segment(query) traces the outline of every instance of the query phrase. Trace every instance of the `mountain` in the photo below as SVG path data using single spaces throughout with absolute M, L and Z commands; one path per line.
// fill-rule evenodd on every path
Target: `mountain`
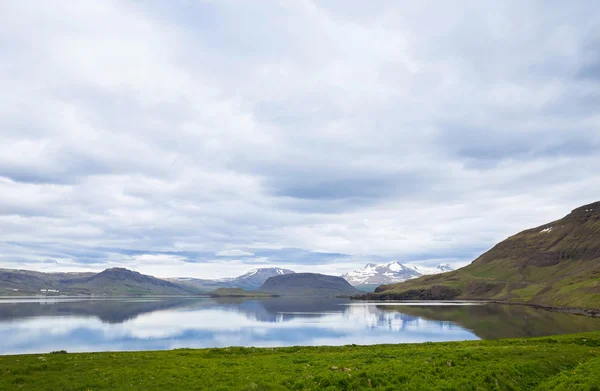
M 22 295 L 39 294 L 42 289 L 60 290 L 69 280 L 74 280 L 93 276 L 95 273 L 46 273 L 26 270 L 6 269 L 0 269 L 0 295 Z
M 351 295 L 360 292 L 341 277 L 312 273 L 295 273 L 270 277 L 259 289 L 259 291 L 270 293 L 283 296 L 330 296 Z
M 161 279 L 152 276 L 146 275 L 123 268 L 110 268 L 92 276 L 79 279 L 75 279 L 68 282 L 68 286 L 77 287 L 89 290 L 96 294 L 118 295 L 122 294 L 129 295 L 150 294 L 183 295 L 197 293 L 193 289 Z
M 345 274 L 341 276 L 348 281 L 352 286 L 378 284 L 376 285 L 386 284 L 403 281 L 421 276 L 423 274 L 398 262 L 392 262 L 385 264 L 376 264 L 370 263 L 361 268 Z
M 453 268 L 448 264 L 441 264 L 436 267 L 437 273 L 430 273 L 433 274 L 444 273 L 456 270 Z
M 257 268 L 259 269 L 254 269 L 241 276 L 235 278 L 230 281 L 236 287 L 253 290 L 259 288 L 268 278 L 276 276 L 290 274 L 294 274 L 295 272 L 291 270 L 287 269 L 275 268 Z
M 383 284 L 389 284 L 401 282 L 425 275 L 442 273 L 454 270 L 450 265 L 446 264 L 439 265 L 435 268 L 431 268 L 402 264 L 398 262 L 393 262 L 385 264 L 376 264 L 370 263 L 361 268 L 345 274 L 341 276 L 351 284 L 361 290 L 373 292 L 376 287 Z
M 469 265 L 457 270 L 442 274 L 425 276 L 398 284 L 384 285 L 377 288 L 374 294 L 364 296 L 369 298 L 410 299 L 493 299 L 550 306 L 587 308 L 600 309 L 600 201 L 575 209 L 562 219 L 534 228 L 523 231 L 501 242 L 475 260 Z
M 424 267 L 422 266 L 404 265 L 416 271 L 421 275 L 428 275 L 444 273 L 456 270 L 453 268 L 448 264 L 442 264 L 438 265 L 434 268 Z
M 257 268 L 259 269 L 254 269 L 240 276 L 233 278 L 227 278 L 211 280 L 212 279 L 201 279 L 184 277 L 174 278 L 169 278 L 168 281 L 185 285 L 190 286 L 201 291 L 208 292 L 221 288 L 240 288 L 248 290 L 256 290 L 270 277 L 295 273 L 294 271 L 288 269 L 276 268 Z
M 51 294 L 76 295 L 141 295 L 145 294 L 158 295 L 187 295 L 197 293 L 195 289 L 122 268 L 111 268 L 98 273 L 46 273 L 22 270 L 0 269 L 0 295 L 10 294 L 17 295 Z

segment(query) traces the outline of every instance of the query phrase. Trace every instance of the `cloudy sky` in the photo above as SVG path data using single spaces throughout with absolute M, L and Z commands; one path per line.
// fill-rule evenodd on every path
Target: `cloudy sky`
M 600 199 L 600 11 L 595 1 L 440 1 L 279 0 L 75 1 L 66 0 L 0 0 L 0 267 L 53 271 L 100 270 L 118 265 L 158 276 L 218 277 L 236 275 L 256 266 L 276 265 L 293 269 L 339 274 L 369 262 L 401 261 L 430 267 L 442 262 L 462 266 L 499 241 L 516 232 L 560 218 L 574 208 Z

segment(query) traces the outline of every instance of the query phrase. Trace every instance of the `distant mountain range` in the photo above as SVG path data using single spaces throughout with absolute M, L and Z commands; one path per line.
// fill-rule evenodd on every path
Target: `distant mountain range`
M 380 286 L 368 298 L 379 299 L 491 299 L 550 306 L 600 309 L 600 202 L 595 202 L 575 209 L 562 219 L 520 232 L 499 243 L 467 266 L 446 274 L 426 276 L 399 283 Z
M 225 289 L 242 289 L 248 291 L 256 291 L 271 277 L 281 277 L 296 274 L 292 270 L 274 267 L 254 269 L 238 277 L 217 279 L 202 279 L 187 277 L 161 279 L 122 268 L 111 268 L 98 273 L 46 273 L 22 270 L 0 269 L 0 295 L 188 295 L 210 293 Z M 363 268 L 343 275 L 341 286 L 330 286 L 331 291 L 340 294 L 347 294 L 351 291 L 341 287 L 346 281 L 364 291 L 372 291 L 379 285 L 409 280 L 425 274 L 433 274 L 448 270 L 449 265 L 440 265 L 436 268 L 429 269 L 405 265 L 396 262 L 380 265 L 368 264 Z M 311 275 L 315 278 L 304 277 L 294 282 L 302 281 L 307 285 L 307 291 L 324 293 L 322 284 L 325 277 L 341 278 L 311 273 L 301 273 Z M 291 295 L 279 291 L 275 294 Z
M 252 270 L 238 277 L 212 280 L 182 277 L 178 278 L 161 279 L 122 268 L 111 268 L 98 273 L 46 273 L 33 271 L 12 269 L 0 269 L 0 295 L 125 295 L 189 295 L 211 293 L 218 289 L 234 289 L 257 290 L 269 277 L 293 274 L 293 270 L 278 268 L 261 268 Z
M 292 270 L 274 267 L 254 269 L 238 277 L 215 279 L 204 279 L 184 277 L 161 279 L 122 268 L 111 268 L 98 273 L 46 273 L 26 270 L 0 269 L 0 295 L 183 295 L 211 293 L 219 289 L 242 289 L 250 291 L 258 290 L 269 278 L 294 274 Z M 448 265 L 440 265 L 436 268 L 426 268 L 404 265 L 396 262 L 379 265 L 370 263 L 363 268 L 341 276 L 346 281 L 364 291 L 372 291 L 379 285 L 404 281 L 427 274 L 433 274 L 451 270 Z M 320 287 L 321 279 L 304 279 L 305 283 L 317 283 L 316 287 Z M 316 276 L 324 276 L 319 274 L 307 273 Z
M 398 262 L 393 262 L 385 264 L 376 264 L 370 263 L 361 268 L 345 274 L 341 276 L 352 285 L 366 290 L 373 289 L 377 286 L 384 284 L 398 283 L 426 275 L 442 273 L 454 270 L 450 265 L 446 264 L 439 265 L 434 268 L 429 268 L 402 264 Z
M 220 288 L 240 288 L 248 290 L 257 290 L 268 278 L 280 275 L 291 274 L 295 273 L 294 271 L 287 269 L 272 267 L 274 268 L 262 268 L 254 269 L 238 277 L 217 279 L 201 279 L 185 277 L 173 278 L 169 278 L 168 281 L 188 286 L 200 291 L 206 292 L 210 292 Z

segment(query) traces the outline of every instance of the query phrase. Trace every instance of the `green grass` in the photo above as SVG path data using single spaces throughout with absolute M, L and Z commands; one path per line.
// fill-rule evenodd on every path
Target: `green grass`
M 512 290 L 511 293 L 514 295 L 518 296 L 518 299 L 521 300 L 527 299 L 535 296 L 538 292 L 542 290 L 545 286 L 540 284 L 530 284 L 532 285 L 527 285 L 525 288 Z
M 329 347 L 298 347 L 267 349 L 241 348 L 160 351 L 152 352 L 60 354 L 0 356 L 0 389 L 5 390 L 241 390 L 511 390 L 598 390 L 600 386 L 600 332 L 591 333 L 545 338 L 392 345 Z

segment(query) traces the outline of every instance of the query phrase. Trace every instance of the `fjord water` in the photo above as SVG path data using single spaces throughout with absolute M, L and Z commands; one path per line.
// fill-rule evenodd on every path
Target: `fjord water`
M 473 303 L 368 303 L 337 299 L 303 299 L 281 298 L 246 300 L 231 299 L 187 298 L 51 299 L 6 299 L 0 299 L 0 354 L 39 353 L 61 350 L 72 352 L 103 351 L 160 350 L 166 349 L 241 346 L 274 347 L 278 346 L 400 343 L 539 336 L 600 330 L 600 319 L 517 306 Z

